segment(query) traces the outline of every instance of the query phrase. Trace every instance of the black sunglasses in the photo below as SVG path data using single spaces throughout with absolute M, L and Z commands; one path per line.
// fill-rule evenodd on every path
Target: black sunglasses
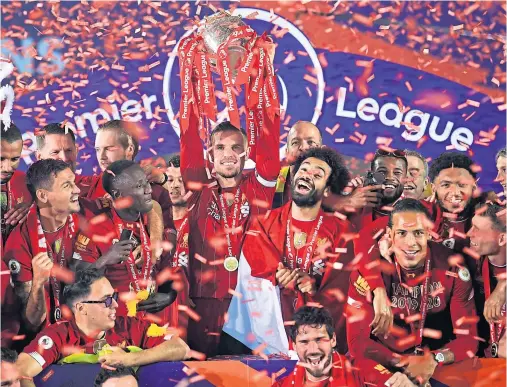
M 376 154 L 378 156 L 387 156 L 404 158 L 406 157 L 406 153 L 403 151 L 399 150 L 395 150 L 391 152 L 381 149 L 377 149 Z
M 112 306 L 113 300 L 116 301 L 118 301 L 118 292 L 114 292 L 112 296 L 107 296 L 104 300 L 98 301 L 81 301 L 81 303 L 94 304 L 101 304 L 103 303 L 107 309 L 108 308 Z

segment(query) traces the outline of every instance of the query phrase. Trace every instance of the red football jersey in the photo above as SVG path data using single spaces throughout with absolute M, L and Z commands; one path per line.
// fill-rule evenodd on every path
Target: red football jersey
M 95 353 L 94 345 L 98 340 L 88 337 L 82 333 L 76 325 L 75 320 L 69 321 L 60 321 L 43 329 L 31 343 L 24 348 L 23 352 L 29 355 L 40 364 L 43 369 L 69 355 L 77 348 L 84 349 L 86 354 L 91 354 Z M 116 316 L 115 327 L 107 331 L 104 339 L 106 343 L 112 346 L 135 346 L 145 349 L 152 348 L 164 342 L 164 337 L 147 337 L 147 331 L 151 322 L 133 318 Z
M 28 220 L 16 226 L 10 235 L 5 246 L 3 260 L 7 264 L 12 276 L 13 281 L 22 283 L 32 281 L 33 277 L 32 260 L 38 250 L 35 250 L 32 245 L 32 233 L 37 233 L 37 230 L 31 230 Z M 70 240 L 65 238 L 67 223 L 61 228 L 53 233 L 44 232 L 45 238 L 55 255 L 60 256 L 60 252 L 64 257 L 64 267 L 68 267 L 74 253 L 74 244 L 77 232 L 75 232 Z M 80 215 L 87 217 L 90 214 L 100 211 L 98 203 L 80 198 Z M 48 324 L 52 322 L 54 318 L 54 301 L 51 295 L 53 294 L 49 281 L 45 286 L 46 294 L 46 304 L 51 306 L 49 311 L 50 319 L 46 320 Z M 75 222 L 74 227 L 79 230 L 79 222 Z M 60 283 L 60 289 L 63 289 L 63 283 Z M 53 257 L 54 262 L 57 258 Z M 80 220 L 78 216 L 76 220 Z
M 12 231 L 13 227 L 4 223 L 3 215 L 9 210 L 18 204 L 23 203 L 32 203 L 32 198 L 26 186 L 25 177 L 25 173 L 16 169 L 8 183 L 0 185 L 1 189 L 0 199 L 2 219 L 1 222 L 1 236 L 3 245 L 4 245 L 10 232 Z
M 230 236 L 232 241 L 232 254 L 238 261 L 244 232 L 252 217 L 265 213 L 272 203 L 277 177 L 280 169 L 279 152 L 279 127 L 261 129 L 258 141 L 262 146 L 257 148 L 255 170 L 244 173 L 238 187 L 227 189 L 220 189 L 218 182 L 211 174 L 208 175 L 204 158 L 200 156 L 202 152 L 202 143 L 198 132 L 197 117 L 191 113 L 189 128 L 181 133 L 181 172 L 187 189 L 194 192 L 189 202 L 189 224 L 191 232 L 189 236 L 189 251 L 190 297 L 230 299 L 229 289 L 235 289 L 237 282 L 237 270 L 229 271 L 224 267 L 224 260 L 229 257 L 219 198 L 222 193 L 229 192 L 236 196 L 239 186 L 240 192 L 234 204 L 225 210 L 229 219 L 239 204 L 238 216 L 236 225 L 239 230 Z M 200 190 L 196 190 L 195 185 L 201 185 Z M 203 258 L 197 260 L 196 254 Z
M 82 230 L 78 233 L 75 244 L 74 259 L 82 260 L 85 262 L 93 263 L 99 258 L 106 253 L 119 238 L 117 226 L 113 220 L 113 213 L 114 209 L 110 208 L 102 213 L 100 222 L 93 224 L 90 223 L 86 231 Z M 131 279 L 126 261 L 121 263 L 106 266 L 105 271 L 106 278 L 110 281 L 112 286 L 120 293 L 134 291 L 134 286 L 131 282 Z M 133 237 L 139 245 L 141 240 L 140 231 L 137 222 L 124 222 L 133 224 Z M 120 300 L 116 315 L 127 316 L 127 309 L 125 303 Z M 156 264 L 152 269 L 150 278 L 153 280 L 157 268 Z M 143 215 L 142 220 L 147 232 L 147 216 Z M 168 317 L 164 315 L 164 320 Z M 161 258 L 165 261 L 167 259 Z
M 374 317 L 374 312 L 369 293 L 371 289 L 368 282 L 358 271 L 351 274 L 348 296 L 347 319 L 347 335 L 350 353 L 355 359 L 369 358 L 377 361 L 387 367 L 394 353 L 407 354 L 413 353 L 415 339 L 411 340 L 410 335 L 419 336 L 421 316 L 417 317 L 422 311 L 421 302 L 425 281 L 425 266 L 411 271 L 400 269 L 402 284 L 395 269 L 393 274 L 382 273 L 382 278 L 392 305 L 395 326 L 401 328 L 396 335 L 392 334 L 386 339 L 372 336 L 370 324 Z M 477 331 L 476 322 L 473 318 L 476 314 L 471 276 L 468 269 L 449 266 L 448 259 L 454 252 L 435 242 L 428 242 L 428 252 L 431 266 L 428 284 L 427 309 L 427 316 L 424 322 L 424 327 L 429 333 L 423 334 L 421 346 L 434 350 L 447 348 L 454 353 L 456 362 L 474 355 L 477 349 Z M 408 324 L 405 319 L 408 315 L 415 316 Z
M 281 290 L 282 308 L 284 320 L 291 321 L 294 310 L 308 302 L 318 302 L 329 309 L 334 319 L 337 338 L 337 348 L 341 351 L 346 349 L 344 328 L 343 309 L 343 300 L 348 288 L 348 280 L 350 273 L 348 266 L 354 258 L 354 249 L 352 241 L 348 239 L 350 232 L 349 223 L 321 211 L 315 222 L 300 222 L 291 220 L 291 239 L 293 244 L 296 267 L 304 269 L 307 252 L 313 238 L 313 232 L 317 235 L 310 258 L 311 265 L 306 269 L 316 280 L 317 292 L 313 297 L 288 288 Z M 243 244 L 243 253 L 251 268 L 253 276 L 267 279 L 276 284 L 275 274 L 279 263 L 283 262 L 286 266 L 290 267 L 287 251 L 287 229 L 292 201 L 282 207 L 271 211 L 267 215 L 256 218 L 246 233 Z M 322 215 L 322 223 L 320 227 L 317 225 Z

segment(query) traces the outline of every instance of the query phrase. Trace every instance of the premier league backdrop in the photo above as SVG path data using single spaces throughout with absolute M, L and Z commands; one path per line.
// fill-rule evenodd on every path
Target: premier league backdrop
M 2 57 L 11 59 L 16 69 L 2 81 L 12 86 L 16 95 L 11 119 L 23 131 L 26 148 L 23 154 L 24 168 L 35 160 L 34 132 L 51 122 L 64 122 L 77 133 L 79 148 L 78 172 L 91 175 L 97 168 L 93 144 L 97 127 L 108 119 L 126 119 L 136 122 L 142 137 L 140 159 L 161 156 L 180 150 L 178 118 L 180 87 L 177 47 L 179 41 L 192 32 L 198 21 L 222 8 L 240 16 L 259 33 L 267 31 L 277 44 L 274 66 L 278 76 L 283 122 L 280 132 L 282 148 L 288 128 L 298 120 L 312 121 L 323 131 L 324 143 L 347 155 L 352 169 L 362 165 L 380 145 L 418 150 L 430 160 L 446 150 L 454 150 L 470 154 L 482 168 L 480 183 L 483 189 L 499 190 L 494 181 L 494 153 L 505 144 L 505 9 L 502 2 L 323 2 L 175 2 L 100 2 L 84 0 L 80 2 L 2 2 Z M 217 78 L 217 91 L 222 88 Z M 226 107 L 219 103 L 219 111 Z

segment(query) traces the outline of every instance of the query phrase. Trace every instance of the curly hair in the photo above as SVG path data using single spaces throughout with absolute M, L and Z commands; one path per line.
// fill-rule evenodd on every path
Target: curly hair
M 300 327 L 307 325 L 318 328 L 325 326 L 330 339 L 332 338 L 334 333 L 334 324 L 333 319 L 327 309 L 317 307 L 303 306 L 297 310 L 293 316 L 294 324 L 291 328 L 290 333 L 291 338 L 293 342 L 296 342 L 296 338 L 299 332 Z
M 456 152 L 444 152 L 432 162 L 430 167 L 429 174 L 429 179 L 433 182 L 443 169 L 458 168 L 465 169 L 472 175 L 475 180 L 477 174 L 472 170 L 472 166 L 474 163 L 469 157 L 462 153 Z
M 167 165 L 170 166 L 177 168 L 181 167 L 180 166 L 180 153 L 175 153 L 170 155 L 169 155 L 166 160 Z
M 309 158 L 316 158 L 321 160 L 328 164 L 331 169 L 331 173 L 326 183 L 326 187 L 330 187 L 332 194 L 339 194 L 344 190 L 350 179 L 350 175 L 348 170 L 346 167 L 342 157 L 338 152 L 333 149 L 326 147 L 320 148 L 312 148 L 299 156 L 294 165 L 294 174 L 298 171 L 302 163 Z

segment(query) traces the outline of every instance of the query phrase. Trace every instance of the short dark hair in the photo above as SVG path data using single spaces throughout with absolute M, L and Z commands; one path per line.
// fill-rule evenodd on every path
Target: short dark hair
M 75 302 L 80 299 L 89 295 L 91 288 L 92 284 L 105 276 L 103 272 L 95 268 L 88 268 L 83 270 L 78 270 L 76 273 L 74 282 L 65 286 L 63 293 L 63 302 L 70 308 L 72 308 Z
M 1 347 L 1 357 L 0 361 L 5 362 L 12 363 L 16 363 L 18 356 L 18 354 L 13 350 L 5 347 Z
M 507 151 L 506 147 L 502 148 L 501 148 L 497 153 L 495 157 L 495 161 L 498 161 L 498 158 L 501 157 L 505 157 L 503 158 L 507 157 Z
M 50 123 L 42 128 L 41 131 L 37 133 L 36 137 L 36 141 L 37 149 L 40 150 L 44 148 L 45 144 L 46 136 L 54 134 L 59 135 L 69 135 L 71 138 L 74 145 L 76 142 L 75 135 L 73 131 L 60 123 Z
M 109 166 L 104 172 L 102 178 L 103 187 L 108 194 L 112 196 L 114 187 L 121 178 L 121 174 L 127 169 L 138 164 L 132 161 L 128 160 L 118 160 L 109 165 Z
M 296 338 L 299 332 L 300 327 L 306 325 L 319 328 L 325 326 L 330 339 L 332 338 L 334 333 L 334 324 L 333 319 L 331 315 L 327 309 L 323 308 L 307 306 L 303 306 L 298 309 L 293 316 L 294 323 L 290 330 L 290 335 L 293 342 L 296 342 Z
M 38 189 L 42 188 L 50 191 L 54 183 L 54 180 L 58 173 L 66 169 L 72 168 L 69 164 L 61 160 L 49 159 L 45 159 L 43 160 L 39 160 L 32 164 L 27 170 L 25 179 L 27 187 L 34 200 L 36 200 L 36 193 Z
M 505 208 L 495 203 L 484 203 L 476 205 L 476 214 L 489 218 L 491 221 L 494 229 L 500 232 L 506 232 L 506 221 Z M 503 215 L 497 215 L 503 210 Z
M 137 381 L 137 377 L 134 370 L 130 367 L 119 366 L 113 369 L 102 368 L 96 377 L 94 383 L 94 387 L 100 387 L 108 380 L 114 378 L 118 378 L 126 376 L 133 376 Z
M 118 135 L 118 140 L 121 146 L 125 149 L 127 149 L 129 145 L 133 144 L 133 161 L 137 155 L 139 151 L 139 142 L 137 138 L 133 134 L 129 132 L 128 127 L 128 122 L 121 120 L 110 120 L 99 127 L 97 131 L 116 131 Z
M 327 181 L 326 186 L 329 187 L 334 194 L 340 194 L 349 182 L 350 176 L 348 169 L 346 167 L 342 157 L 338 152 L 331 148 L 327 147 L 323 147 L 321 148 L 311 148 L 298 157 L 294 165 L 294 174 L 298 171 L 302 163 L 309 158 L 317 158 L 327 163 L 331 169 L 331 173 Z
M 423 162 L 424 168 L 424 173 L 426 178 L 428 176 L 429 168 L 427 160 L 419 152 L 412 150 L 404 149 L 405 156 L 411 156 L 415 157 L 419 159 Z M 407 166 L 408 164 L 408 158 L 407 160 Z
M 241 133 L 246 142 L 247 138 L 246 131 L 242 128 L 238 128 L 235 126 L 229 121 L 223 121 L 214 128 L 211 132 L 210 137 L 210 141 L 212 142 L 214 136 L 219 133 L 228 132 L 237 132 Z
M 12 121 L 8 129 L 2 120 L 0 120 L 0 137 L 2 141 L 6 141 L 10 144 L 17 141 L 22 140 L 22 135 L 20 130 Z
M 415 212 L 424 214 L 430 221 L 431 217 L 427 208 L 418 200 L 410 198 L 406 198 L 399 201 L 394 205 L 393 209 L 389 215 L 388 227 L 392 228 L 393 224 L 393 218 L 396 213 L 407 212 Z
M 404 161 L 407 169 L 408 171 L 408 162 L 407 158 L 402 154 L 406 154 L 405 153 L 404 151 L 393 150 L 395 151 L 385 154 L 381 153 L 380 154 L 378 150 L 375 154 L 370 164 L 370 170 L 373 171 L 374 169 L 375 162 L 380 158 L 384 158 L 389 157 L 400 159 Z M 400 155 L 399 156 L 394 153 L 400 153 Z
M 431 182 L 433 182 L 442 170 L 452 168 L 459 168 L 467 170 L 475 179 L 477 174 L 472 170 L 472 166 L 474 163 L 469 157 L 462 153 L 456 152 L 444 152 L 433 161 L 430 166 L 429 175 Z
M 167 165 L 168 167 L 171 166 L 178 168 L 180 167 L 180 154 L 178 153 L 174 153 L 167 158 Z

